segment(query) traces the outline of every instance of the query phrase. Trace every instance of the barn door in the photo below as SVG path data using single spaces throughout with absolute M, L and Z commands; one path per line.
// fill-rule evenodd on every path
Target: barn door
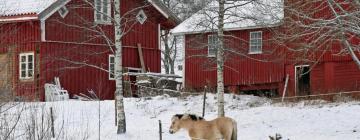
M 301 66 L 297 66 L 295 67 L 296 71 L 296 95 L 301 96 L 306 95 L 310 95 L 310 67 L 308 65 L 305 65 Z
M 9 77 L 9 72 L 8 74 L 9 70 L 8 68 L 9 66 L 8 55 L 6 54 L 0 54 L 0 94 L 5 92 L 8 91 L 8 90 L 10 86 Z

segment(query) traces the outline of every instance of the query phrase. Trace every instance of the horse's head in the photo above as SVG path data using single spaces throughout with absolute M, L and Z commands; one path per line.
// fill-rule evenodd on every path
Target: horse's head
M 173 116 L 171 120 L 171 125 L 169 131 L 170 134 L 174 134 L 175 133 L 181 129 L 181 125 L 179 124 L 182 122 L 180 122 L 182 118 L 184 115 L 182 114 L 177 114 Z
M 179 131 L 182 127 L 181 127 L 185 120 L 189 120 L 194 121 L 203 120 L 203 118 L 192 114 L 177 114 L 173 116 L 171 120 L 171 125 L 169 130 L 170 134 L 173 134 Z

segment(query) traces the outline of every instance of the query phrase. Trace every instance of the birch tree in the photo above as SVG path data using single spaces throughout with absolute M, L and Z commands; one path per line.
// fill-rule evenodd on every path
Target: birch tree
M 121 38 L 122 34 L 121 25 L 120 0 L 114 0 L 114 20 L 115 27 L 114 25 L 115 35 L 115 73 L 116 89 L 115 94 L 117 115 L 116 113 L 117 119 L 117 132 L 118 134 L 122 134 L 126 132 L 126 121 L 124 108 L 123 93 L 122 72 L 122 47 Z
M 266 28 L 270 26 L 275 26 L 281 18 L 281 11 L 278 12 L 281 2 L 277 1 L 253 0 L 249 0 L 245 1 L 241 0 L 214 0 L 208 4 L 205 8 L 193 15 L 190 20 L 186 20 L 183 24 L 189 28 L 191 28 L 193 32 L 201 37 L 208 34 L 216 34 L 217 39 L 216 44 L 202 43 L 202 40 L 208 40 L 210 39 L 196 38 L 190 41 L 199 42 L 195 44 L 193 49 L 197 49 L 202 50 L 211 46 L 215 47 L 216 52 L 214 57 L 209 58 L 208 55 L 198 54 L 190 56 L 188 57 L 207 57 L 207 60 L 214 61 L 216 65 L 217 79 L 216 85 L 217 93 L 218 117 L 225 116 L 224 105 L 225 101 L 224 100 L 224 69 L 226 66 L 226 61 L 229 54 L 236 55 L 257 61 L 263 61 L 249 56 L 249 52 L 240 46 L 237 48 L 231 46 L 233 40 L 249 43 L 245 40 L 232 35 L 228 29 L 260 27 Z M 179 28 L 180 34 L 182 29 Z M 230 66 L 226 68 L 232 69 Z M 176 32 L 176 27 L 173 32 Z M 212 62 L 208 63 L 211 65 Z
M 223 117 L 225 116 L 224 105 L 224 79 L 223 75 L 224 69 L 224 26 L 225 6 L 225 0 L 218 0 L 219 5 L 218 16 L 219 16 L 218 23 L 218 30 L 217 34 L 219 38 L 219 42 L 217 48 L 217 56 L 216 60 L 217 64 L 217 96 L 218 102 L 218 117 Z

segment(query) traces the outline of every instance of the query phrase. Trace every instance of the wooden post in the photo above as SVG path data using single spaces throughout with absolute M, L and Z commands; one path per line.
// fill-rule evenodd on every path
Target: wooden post
M 162 127 L 161 120 L 159 120 L 159 139 L 162 140 Z
M 146 67 L 144 61 L 143 55 L 142 48 L 140 43 L 137 44 L 138 49 L 139 57 L 142 69 L 142 73 L 145 73 L 146 71 Z
M 288 84 L 289 78 L 289 74 L 287 74 L 284 88 L 282 98 L 282 102 L 283 102 L 285 97 Z
M 117 107 L 116 109 L 117 100 L 114 101 L 115 105 L 115 109 L 114 107 L 115 111 L 115 115 L 114 113 L 115 117 L 115 125 L 116 127 L 118 123 L 117 122 Z
M 51 119 L 51 129 L 52 137 L 55 138 L 54 125 L 54 120 L 53 113 L 53 109 L 54 108 L 50 107 L 50 113 L 51 117 L 50 115 Z
M 202 117 L 204 118 L 205 117 L 205 113 L 206 101 L 207 85 L 206 87 L 205 85 L 204 90 L 203 103 L 203 108 Z

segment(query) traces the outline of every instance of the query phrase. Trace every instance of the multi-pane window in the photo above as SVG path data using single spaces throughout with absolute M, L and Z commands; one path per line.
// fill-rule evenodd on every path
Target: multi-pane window
M 110 24 L 111 22 L 111 1 L 109 0 L 94 0 L 95 17 L 95 22 L 101 24 Z
M 257 54 L 262 53 L 262 33 L 261 31 L 257 31 L 255 32 L 250 32 L 250 42 L 249 53 L 252 54 Z
M 208 57 L 214 57 L 216 56 L 217 48 L 216 50 L 219 40 L 219 39 L 217 35 L 209 35 L 208 38 Z
M 109 55 L 109 66 L 108 64 L 109 68 L 108 70 L 109 72 L 109 80 L 114 80 L 115 78 L 115 59 L 114 55 Z
M 32 79 L 34 76 L 34 53 L 21 53 L 19 56 L 19 78 L 22 79 Z

